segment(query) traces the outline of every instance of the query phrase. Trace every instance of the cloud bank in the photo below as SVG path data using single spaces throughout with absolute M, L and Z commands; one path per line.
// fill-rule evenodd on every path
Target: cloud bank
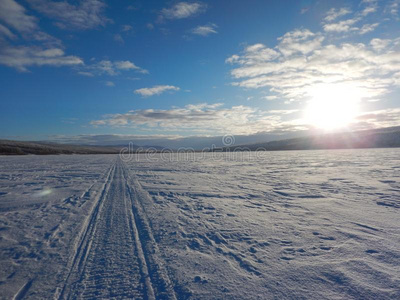
M 187 105 L 181 108 L 173 108 L 166 110 L 155 109 L 133 110 L 123 114 L 106 115 L 101 119 L 92 121 L 90 125 L 97 126 L 128 127 L 146 131 L 147 130 L 167 132 L 172 132 L 206 134 L 223 134 L 227 132 L 234 134 L 253 134 L 258 132 L 275 131 L 281 131 L 301 129 L 305 129 L 306 127 L 299 126 L 294 122 L 285 122 L 283 119 L 284 115 L 292 114 L 296 110 L 287 111 L 283 110 L 267 111 L 263 111 L 243 105 L 235 106 L 228 108 L 224 108 L 222 103 L 212 104 L 203 103 L 192 105 L 194 104 Z

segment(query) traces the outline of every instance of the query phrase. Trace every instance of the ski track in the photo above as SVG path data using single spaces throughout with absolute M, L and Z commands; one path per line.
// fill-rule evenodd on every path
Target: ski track
M 171 299 L 176 299 L 172 284 L 162 261 L 158 255 L 158 248 L 155 241 L 146 215 L 140 203 L 140 196 L 132 183 L 132 179 L 123 162 L 118 158 L 110 169 L 108 176 L 98 199 L 94 204 L 91 212 L 84 223 L 81 232 L 77 237 L 76 246 L 70 258 L 69 270 L 65 278 L 64 286 L 56 290 L 55 299 Z
M 32 279 L 30 280 L 24 284 L 21 288 L 13 298 L 13 300 L 19 300 L 23 299 L 32 285 L 32 284 L 34 280 Z

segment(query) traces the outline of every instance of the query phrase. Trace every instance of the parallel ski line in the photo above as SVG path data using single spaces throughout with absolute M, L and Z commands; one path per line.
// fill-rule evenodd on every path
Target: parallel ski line
M 35 279 L 31 279 L 23 285 L 20 289 L 15 295 L 13 298 L 13 300 L 22 300 L 25 296 L 30 288 L 34 280 Z
M 76 281 L 73 282 L 73 290 L 71 290 L 70 298 L 77 299 L 94 299 L 98 298 L 107 299 L 111 298 L 116 299 L 155 299 L 152 290 L 151 284 L 147 283 L 145 274 L 147 274 L 146 265 L 141 262 L 139 252 L 140 244 L 136 242 L 129 211 L 133 210 L 129 202 L 129 194 L 126 185 L 126 179 L 124 169 L 120 159 L 118 159 L 115 166 L 115 170 L 110 181 L 110 185 L 104 200 L 96 222 L 96 227 L 92 235 L 92 247 L 86 251 L 87 255 L 83 262 Z
M 131 234 L 135 240 L 141 272 L 143 277 L 147 294 L 147 299 L 152 300 L 156 299 L 154 292 L 153 286 L 151 282 L 151 278 L 149 274 L 149 270 L 147 264 L 143 250 L 142 244 L 139 237 L 139 232 L 137 228 L 135 218 L 133 214 L 132 207 L 133 205 L 132 200 L 129 196 L 127 201 L 129 201 L 127 209 L 128 219 L 129 217 L 129 223 Z M 128 179 L 125 177 L 126 181 Z M 129 194 L 129 188 L 128 191 Z
M 111 166 L 101 191 L 84 223 L 75 243 L 74 252 L 70 257 L 67 274 L 65 277 L 63 287 L 58 289 L 54 295 L 54 299 L 70 299 L 78 296 L 77 288 L 85 294 L 86 286 L 85 279 L 93 275 L 93 260 L 98 250 L 98 239 L 102 240 L 104 232 L 104 217 L 109 218 L 112 210 L 119 214 L 114 217 L 125 218 L 129 237 L 126 246 L 131 238 L 135 248 L 129 252 L 137 258 L 139 281 L 143 283 L 142 297 L 149 300 L 162 299 L 177 299 L 173 286 L 164 263 L 160 256 L 160 252 L 151 229 L 148 217 L 141 202 L 148 196 L 137 181 L 132 179 L 126 166 L 119 157 L 116 162 Z M 110 229 L 116 233 L 121 233 L 121 227 L 111 227 Z
M 132 206 L 132 218 L 136 232 L 138 246 L 142 247 L 143 260 L 147 267 L 150 274 L 150 280 L 152 283 L 156 299 L 177 299 L 174 289 L 174 287 L 168 275 L 168 273 L 164 264 L 159 256 L 159 249 L 154 237 L 152 231 L 148 218 L 141 203 L 140 198 L 147 196 L 141 187 L 138 181 L 131 177 L 125 165 L 124 164 L 123 169 L 125 174 L 127 189 L 130 195 Z
M 90 249 L 92 240 L 93 234 L 95 230 L 97 218 L 102 206 L 103 201 L 108 191 L 115 170 L 116 162 L 110 168 L 106 179 L 103 185 L 101 193 L 88 216 L 85 220 L 81 230 L 77 237 L 77 241 L 74 245 L 78 244 L 78 247 L 76 247 L 74 253 L 73 258 L 69 264 L 70 264 L 69 270 L 64 282 L 63 289 L 62 287 L 61 292 L 57 289 L 54 299 L 64 299 L 66 290 L 68 287 L 69 281 L 71 276 L 75 271 L 79 271 L 85 260 Z

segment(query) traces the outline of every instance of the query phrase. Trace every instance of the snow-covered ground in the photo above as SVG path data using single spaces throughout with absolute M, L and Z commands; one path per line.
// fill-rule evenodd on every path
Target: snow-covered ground
M 155 154 L 119 158 L 115 155 L 0 157 L 0 297 L 7 299 L 50 299 L 111 298 L 180 299 L 400 299 L 400 165 L 400 149 L 268 152 L 261 153 Z

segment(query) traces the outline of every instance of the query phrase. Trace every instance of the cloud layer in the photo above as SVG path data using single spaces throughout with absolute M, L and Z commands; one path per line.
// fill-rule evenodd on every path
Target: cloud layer
M 190 105 L 180 108 L 173 108 L 166 110 L 144 109 L 146 110 L 133 110 L 123 114 L 118 114 L 108 115 L 99 120 L 92 121 L 91 124 L 95 126 L 102 126 L 125 127 L 134 128 L 146 131 L 147 130 L 167 132 L 178 132 L 183 133 L 188 132 L 200 134 L 222 134 L 226 133 L 239 134 L 251 134 L 259 132 L 304 129 L 305 127 L 298 126 L 293 122 L 285 122 L 282 116 L 294 113 L 294 110 L 290 111 L 281 110 L 269 111 L 261 111 L 257 109 L 241 105 L 225 109 L 221 103 L 213 104 L 201 103 L 203 104 Z
M 240 54 L 229 57 L 226 62 L 235 66 L 230 72 L 235 81 L 233 85 L 249 88 L 268 88 L 271 94 L 283 99 L 294 101 L 299 101 L 310 98 L 314 89 L 327 84 L 339 86 L 345 84 L 358 91 L 361 98 L 379 100 L 383 95 L 389 92 L 395 87 L 400 85 L 400 38 L 394 39 L 373 39 L 368 43 L 354 43 L 346 42 L 336 45 L 325 42 L 325 37 L 320 33 L 313 33 L 306 29 L 300 29 L 288 33 L 279 39 L 276 47 L 270 48 L 262 44 L 256 44 L 248 47 Z
M 373 32 L 381 23 L 368 23 L 367 16 L 378 11 L 378 1 L 372 0 L 363 0 L 359 11 L 353 12 L 347 7 L 330 9 L 325 16 L 321 24 L 323 31 L 315 33 L 303 28 L 294 30 L 277 39 L 276 47 L 269 47 L 261 43 L 248 46 L 241 53 L 233 55 L 226 59 L 226 63 L 233 65 L 231 74 L 234 79 L 233 85 L 252 89 L 267 88 L 270 95 L 266 96 L 267 100 L 280 99 L 287 101 L 301 101 L 310 99 L 315 90 L 327 85 L 339 88 L 346 87 L 356 92 L 360 99 L 375 101 L 382 99 L 385 95 L 400 86 L 400 38 L 383 39 L 371 38 L 365 42 L 339 41 L 352 35 L 356 41 L 356 35 L 363 35 Z

